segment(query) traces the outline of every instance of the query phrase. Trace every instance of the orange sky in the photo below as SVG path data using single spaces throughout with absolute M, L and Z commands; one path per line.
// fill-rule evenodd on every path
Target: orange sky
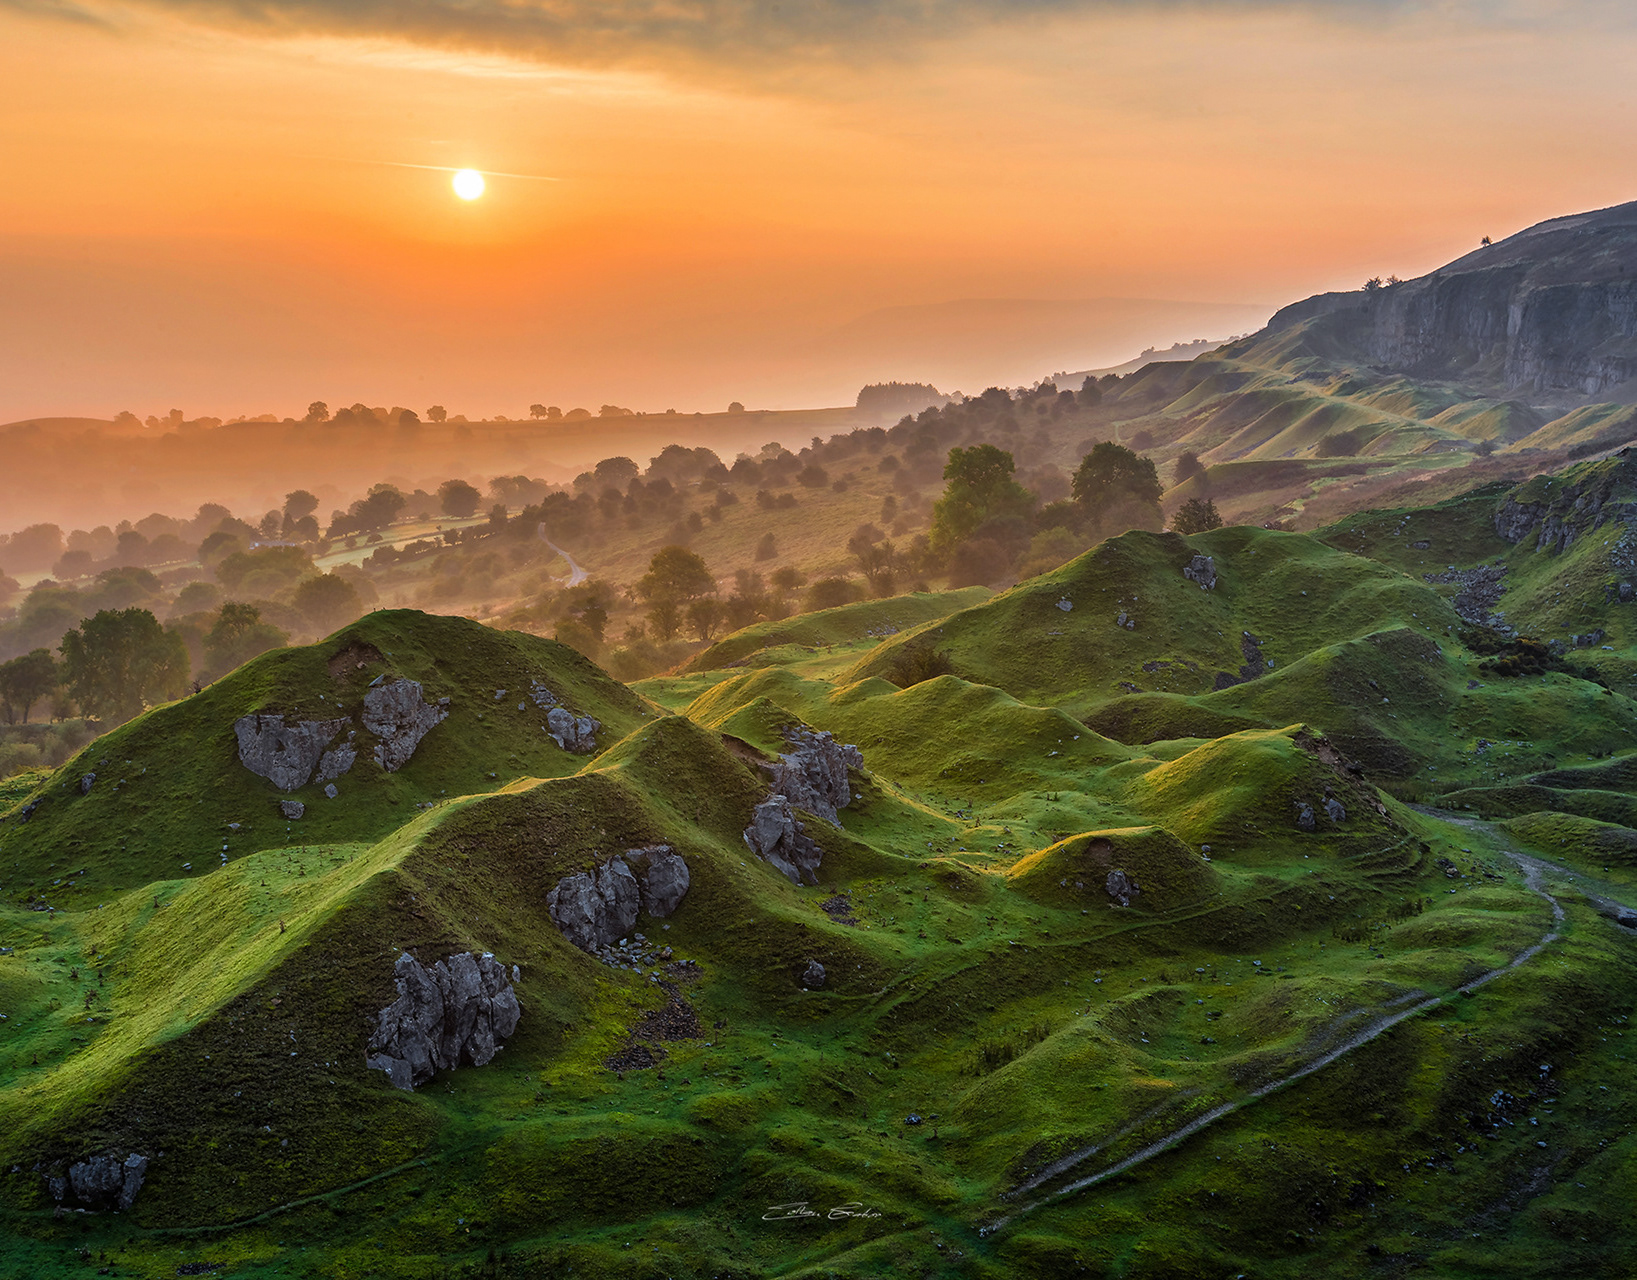
M 1067 367 L 1072 342 L 988 358 L 849 346 L 832 332 L 873 309 L 974 298 L 1149 298 L 1273 306 L 1375 274 L 1414 274 L 1538 219 L 1633 198 L 1637 24 L 1623 6 L 1586 3 L 1175 5 L 811 0 L 793 20 L 773 4 L 729 0 L 420 4 L 417 29 L 347 0 L 268 0 L 250 25 L 235 4 L 0 1 L 0 421 L 51 413 L 299 413 L 312 398 L 519 415 L 532 403 L 708 408 L 848 402 L 866 377 L 929 378 L 970 391 Z M 1112 363 L 1152 343 L 1210 335 L 1226 314 L 1181 314 L 1121 340 L 1086 341 L 1083 364 Z M 558 178 L 556 182 L 493 178 L 484 200 L 461 204 L 440 172 L 385 164 L 453 165 Z

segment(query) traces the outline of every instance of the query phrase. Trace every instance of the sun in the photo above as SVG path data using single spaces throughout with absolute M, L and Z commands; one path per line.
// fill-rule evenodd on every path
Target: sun
M 452 181 L 453 190 L 458 197 L 466 201 L 476 200 L 484 194 L 486 185 L 483 175 L 476 170 L 465 169 L 455 172 Z

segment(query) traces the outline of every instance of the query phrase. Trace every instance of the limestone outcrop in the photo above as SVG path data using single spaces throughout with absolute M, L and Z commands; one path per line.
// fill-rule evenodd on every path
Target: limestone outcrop
M 406 952 L 400 955 L 394 968 L 398 999 L 380 1013 L 368 1045 L 366 1067 L 385 1071 L 394 1086 L 408 1091 L 430 1079 L 437 1071 L 453 1069 L 465 1062 L 480 1067 L 493 1059 L 503 1040 L 515 1032 L 521 1011 L 511 984 L 519 975 L 515 965 L 509 975 L 490 953 L 461 952 L 427 967 Z
M 443 704 L 433 705 L 425 701 L 421 684 L 414 680 L 401 679 L 371 689 L 364 695 L 363 726 L 378 739 L 373 755 L 375 760 L 386 772 L 395 772 L 407 763 L 426 734 L 448 716 L 448 710 Z
M 816 871 L 822 859 L 822 849 L 805 834 L 805 826 L 796 817 L 788 799 L 780 794 L 775 794 L 754 809 L 751 823 L 742 834 L 747 846 L 759 857 L 771 864 L 795 884 L 817 884 Z
M 669 846 L 659 845 L 627 851 L 589 872 L 580 872 L 564 877 L 548 894 L 548 913 L 571 944 L 593 954 L 605 951 L 632 931 L 641 912 L 662 919 L 674 913 L 690 886 L 690 874 L 685 860 Z
M 588 716 L 577 716 L 563 707 L 553 706 L 547 715 L 547 731 L 561 749 L 579 754 L 592 754 L 597 748 L 595 733 L 601 726 L 597 720 Z
M 1213 557 L 1200 554 L 1196 554 L 1182 571 L 1183 577 L 1197 584 L 1202 590 L 1213 590 L 1216 584 L 1217 578 Z
M 239 760 L 250 771 L 269 780 L 281 791 L 293 791 L 309 782 L 330 744 L 350 724 L 347 719 L 286 721 L 283 715 L 252 714 L 235 721 Z
M 794 805 L 834 823 L 838 818 L 838 810 L 851 802 L 848 768 L 862 768 L 863 758 L 857 746 L 837 742 L 830 733 L 797 726 L 784 733 L 793 750 L 780 756 L 773 768 L 773 791 Z
M 150 1159 L 134 1152 L 124 1156 L 113 1153 L 103 1153 L 72 1164 L 65 1177 L 52 1177 L 48 1183 L 54 1199 L 60 1203 L 71 1199 L 84 1208 L 129 1210 L 142 1186 Z

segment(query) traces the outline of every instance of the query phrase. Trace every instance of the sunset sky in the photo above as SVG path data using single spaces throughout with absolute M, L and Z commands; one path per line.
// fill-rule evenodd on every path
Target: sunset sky
M 521 415 L 530 402 L 691 409 L 847 403 L 864 377 L 930 378 L 971 390 L 1068 366 L 1059 348 L 982 358 L 897 357 L 834 332 L 877 309 L 980 299 L 1132 298 L 1242 304 L 1247 315 L 1376 274 L 1410 276 L 1542 218 L 1637 198 L 1637 14 L 1629 3 L 1304 4 L 929 0 L 754 3 L 749 0 L 431 0 L 413 7 L 334 0 L 102 4 L 100 0 L 0 0 L 0 299 L 0 422 L 46 414 L 298 414 L 312 398 Z M 1152 343 L 1204 336 L 1229 313 L 1199 311 L 1085 349 L 1084 364 L 1113 363 Z M 481 200 L 458 201 L 443 166 L 497 173 Z

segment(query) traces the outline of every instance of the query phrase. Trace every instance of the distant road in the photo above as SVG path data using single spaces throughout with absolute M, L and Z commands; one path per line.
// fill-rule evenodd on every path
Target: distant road
M 566 585 L 570 587 L 577 586 L 589 577 L 588 573 L 570 554 L 547 538 L 544 533 L 543 524 L 539 531 L 539 535 L 546 545 L 565 560 L 570 569 L 570 575 Z

